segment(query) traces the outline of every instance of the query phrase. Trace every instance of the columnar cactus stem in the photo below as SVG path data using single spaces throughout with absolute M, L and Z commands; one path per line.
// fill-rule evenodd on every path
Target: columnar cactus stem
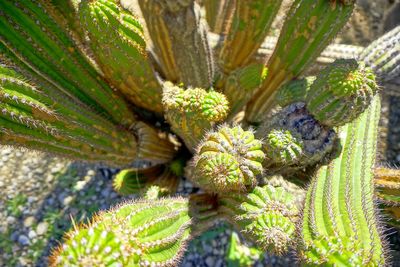
M 108 80 L 117 88 L 131 101 L 136 105 L 162 114 L 162 102 L 161 104 L 162 93 L 161 86 L 157 80 L 146 54 L 146 43 L 143 36 L 143 30 L 141 25 L 137 18 L 128 11 L 123 9 L 116 0 L 105 0 L 87 1 L 81 1 L 79 8 L 79 16 L 82 26 L 88 34 L 90 40 L 89 43 L 93 51 L 99 65 Z
M 64 99 L 66 104 L 53 100 L 39 87 L 35 87 L 11 68 L 0 65 L 0 118 L 2 126 L 0 136 L 0 143 L 13 145 L 17 144 L 27 147 L 47 151 L 47 143 L 49 147 L 49 151 L 69 157 L 87 160 L 102 160 L 117 165 L 126 164 L 134 160 L 137 156 L 137 145 L 135 137 L 124 129 L 119 129 L 114 125 L 91 111 L 82 107 L 77 111 L 68 106 L 68 96 Z M 85 116 L 80 114 L 89 114 L 92 116 Z
M 203 142 L 199 145 L 193 162 L 194 170 L 190 178 L 196 183 L 207 190 L 214 192 L 244 191 L 253 187 L 256 185 L 256 176 L 262 173 L 262 167 L 261 163 L 264 158 L 264 154 L 261 150 L 262 142 L 256 139 L 251 131 L 244 131 L 239 125 L 231 128 L 227 126 L 221 126 L 216 132 L 212 132 L 206 135 Z
M 202 214 L 208 210 L 214 209 L 214 207 L 208 208 L 208 202 L 202 197 L 203 203 L 193 198 L 189 199 L 179 198 L 166 198 L 158 200 L 138 200 L 129 202 L 116 207 L 109 211 L 98 214 L 89 225 L 77 227 L 67 234 L 64 244 L 54 251 L 51 260 L 51 266 L 98 266 L 104 264 L 108 264 L 112 266 L 177 266 L 188 242 L 198 229 L 207 224 L 202 218 Z
M 183 83 L 187 87 L 195 87 L 208 88 L 212 85 L 214 73 L 213 58 L 208 39 L 205 23 L 200 16 L 200 7 L 192 0 L 186 0 L 177 2 L 176 0 L 139 0 L 140 5 L 152 40 L 154 45 L 154 51 L 156 55 L 166 79 L 175 83 Z
M 255 187 L 252 191 L 245 195 L 238 194 L 224 195 L 218 198 L 220 206 L 218 211 L 239 230 L 243 233 L 251 240 L 255 242 L 262 249 L 280 255 L 286 253 L 289 247 L 294 244 L 294 239 L 296 226 L 295 226 L 299 213 L 299 211 L 296 205 L 294 196 L 281 187 L 274 187 L 270 185 L 260 187 Z
M 400 206 L 400 170 L 381 168 L 383 167 L 374 169 L 375 179 L 375 186 L 377 189 L 377 195 L 379 200 L 383 202 L 387 206 Z
M 249 123 L 258 123 L 262 120 L 262 116 L 271 109 L 274 97 L 278 88 L 284 83 L 301 74 L 305 68 L 310 65 L 335 36 L 347 21 L 353 10 L 355 1 L 327 0 L 310 1 L 306 0 L 296 0 L 289 11 L 283 27 L 276 47 L 273 54 L 269 60 L 267 66 L 269 74 L 263 84 L 247 106 L 246 118 Z
M 271 24 L 277 13 L 283 0 L 236 0 L 235 14 L 234 14 L 232 24 L 224 42 L 219 57 L 219 63 L 223 72 L 225 73 L 229 73 L 235 69 L 246 65 L 259 48 L 263 42 L 270 29 Z
M 116 123 L 127 125 L 131 124 L 134 120 L 134 116 L 129 110 L 125 102 L 113 92 L 111 88 L 101 79 L 95 70 L 80 53 L 79 49 L 72 41 L 62 28 L 57 25 L 40 3 L 31 1 L 6 0 L 0 2 L 0 43 L 16 57 L 27 65 L 39 75 L 47 79 L 56 86 L 72 97 L 88 105 L 93 109 L 105 116 L 109 117 Z
M 235 4 L 236 0 L 204 0 L 203 3 L 205 8 L 206 14 L 206 19 L 210 28 L 210 31 L 219 34 L 226 34 L 230 27 L 232 22 L 232 18 L 235 10 Z
M 229 106 L 228 102 L 223 94 L 212 91 L 207 92 L 206 90 L 198 88 L 192 88 L 185 90 L 176 86 L 169 82 L 164 83 L 163 102 L 165 110 L 165 117 L 172 127 L 172 130 L 182 138 L 189 149 L 194 151 L 206 132 L 212 129 L 214 125 L 222 121 L 227 117 Z
M 255 63 L 235 70 L 230 73 L 228 77 L 223 77 L 223 91 L 227 98 L 231 106 L 230 109 L 230 115 L 233 116 L 243 109 L 243 108 L 253 94 L 253 93 L 260 85 L 267 74 L 267 70 L 265 69 L 263 64 L 259 63 Z
M 378 80 L 388 81 L 400 75 L 400 26 L 398 26 L 387 33 L 372 43 L 366 48 L 362 52 L 359 56 L 359 60 L 365 61 L 366 65 L 372 68 L 376 74 Z
M 162 196 L 169 195 L 175 193 L 179 182 L 179 178 L 171 172 L 170 168 L 160 165 L 157 165 L 143 169 L 137 168 L 125 169 L 119 172 L 115 177 L 113 181 L 113 187 L 118 193 L 122 195 L 137 194 L 146 192 L 151 186 L 158 186 L 160 191 L 157 195 Z
M 307 108 L 314 117 L 323 124 L 331 127 L 343 125 L 359 116 L 369 105 L 372 99 L 378 90 L 378 86 L 375 81 L 375 76 L 370 68 L 366 68 L 363 63 L 359 63 L 355 60 L 337 60 L 332 64 L 326 67 L 317 77 L 311 86 L 310 90 L 306 98 Z
M 300 256 L 307 264 L 320 265 L 381 266 L 387 262 L 383 251 L 384 247 L 379 228 L 374 202 L 373 168 L 375 163 L 378 125 L 380 110 L 380 98 L 376 95 L 371 105 L 359 118 L 341 128 L 340 133 L 342 148 L 342 152 L 326 166 L 322 166 L 314 177 L 308 190 L 301 227 L 302 242 L 299 248 Z

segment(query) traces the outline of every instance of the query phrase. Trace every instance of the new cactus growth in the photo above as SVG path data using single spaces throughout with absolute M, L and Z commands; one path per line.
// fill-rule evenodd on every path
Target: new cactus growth
M 294 196 L 281 187 L 274 187 L 270 185 L 262 187 L 255 187 L 252 191 L 245 195 L 239 195 L 235 194 L 231 195 L 223 196 L 219 199 L 221 207 L 220 212 L 242 232 L 246 235 L 264 250 L 267 250 L 279 255 L 286 253 L 294 241 L 293 237 L 296 229 L 296 221 L 299 214 L 299 210 L 296 206 Z
M 359 118 L 340 128 L 341 143 L 343 147 L 339 157 L 335 158 L 326 166 L 321 167 L 313 179 L 307 193 L 301 229 L 302 242 L 299 247 L 301 257 L 306 263 L 316 265 L 322 264 L 333 265 L 372 266 L 380 266 L 385 264 L 386 260 L 385 254 L 374 205 L 373 170 L 375 162 L 375 156 L 377 140 L 377 129 L 380 111 L 380 99 L 377 95 L 373 100 L 371 106 Z
M 378 88 L 375 81 L 375 77 L 371 69 L 365 67 L 363 63 L 358 63 L 354 60 L 337 60 L 323 70 L 312 84 L 306 99 L 308 111 L 319 121 L 324 124 L 331 127 L 342 125 L 354 119 L 368 107 Z
M 130 200 L 93 217 L 90 223 L 73 227 L 51 258 L 51 266 L 177 266 L 189 241 L 220 220 L 225 220 L 259 248 L 280 255 L 294 250 L 304 265 L 355 266 L 375 266 L 389 264 L 374 199 L 378 199 L 381 208 L 389 217 L 389 223 L 400 226 L 400 172 L 393 170 L 374 169 L 379 112 L 379 89 L 384 81 L 395 80 L 399 73 L 399 26 L 366 47 L 337 44 L 327 46 L 348 20 L 356 0 L 293 0 L 278 39 L 267 35 L 283 1 L 257 0 L 138 0 L 135 6 L 120 0 L 0 0 L 0 143 L 48 152 L 76 160 L 95 161 L 125 167 L 114 177 L 113 188 L 122 195 L 140 195 L 139 200 Z M 192 193 L 186 198 L 173 196 L 183 175 L 207 193 Z
M 256 185 L 256 176 L 262 173 L 262 162 L 265 156 L 261 149 L 262 143 L 256 139 L 251 131 L 244 131 L 239 125 L 231 128 L 227 126 L 222 126 L 217 131 L 207 134 L 203 142 L 199 145 L 197 154 L 193 161 L 194 170 L 191 179 L 202 187 L 211 191 L 221 192 L 238 191 L 243 191 Z
M 182 138 L 189 149 L 194 150 L 203 137 L 204 133 L 212 129 L 214 125 L 223 121 L 228 116 L 229 105 L 226 97 L 222 94 L 212 90 L 207 92 L 206 90 L 199 88 L 191 88 L 184 90 L 176 86 L 169 82 L 164 83 L 163 98 L 163 102 L 166 113 L 166 119 L 171 125 L 173 130 Z

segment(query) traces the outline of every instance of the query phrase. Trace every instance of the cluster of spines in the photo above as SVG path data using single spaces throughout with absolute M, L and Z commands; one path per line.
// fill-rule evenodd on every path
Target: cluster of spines
M 179 183 L 179 179 L 168 167 L 161 165 L 150 166 L 152 167 L 142 168 L 134 168 L 121 170 L 115 177 L 113 181 L 113 186 L 116 191 L 120 194 L 124 195 L 135 194 L 142 194 L 147 193 L 150 188 L 154 186 L 158 187 L 157 196 L 164 196 L 171 195 L 176 192 Z
M 322 70 L 313 83 L 306 97 L 307 109 L 316 119 L 325 125 L 332 127 L 339 126 L 351 121 L 357 117 L 368 107 L 378 88 L 375 80 L 375 76 L 371 69 L 366 67 L 362 62 L 358 62 L 350 59 L 351 60 L 337 60 Z
M 247 64 L 263 42 L 270 29 L 271 24 L 279 9 L 282 1 L 270 0 L 272 1 L 258 0 L 235 0 L 235 11 L 229 31 L 226 36 L 219 58 L 219 63 L 223 72 L 228 73 Z
M 200 8 L 194 0 L 183 1 L 167 0 L 160 1 L 156 0 L 140 0 L 139 3 L 151 38 L 154 45 L 154 50 L 162 73 L 168 81 L 175 83 L 182 83 L 187 87 L 192 87 L 209 88 L 213 82 L 214 70 L 212 51 L 209 44 L 206 27 L 206 22 L 201 19 L 200 12 Z M 176 17 L 180 18 L 178 21 Z
M 125 129 L 119 129 L 111 123 L 81 106 L 78 112 L 70 108 L 67 99 L 65 105 L 49 97 L 41 87 L 31 84 L 13 69 L 0 64 L 0 117 L 3 127 L 0 139 L 3 144 L 24 146 L 30 148 L 47 151 L 73 158 L 88 160 L 98 160 L 108 162 L 115 165 L 127 164 L 136 158 L 137 146 L 135 137 Z M 83 119 L 81 113 L 90 115 Z
M 331 161 L 328 166 L 322 166 L 315 175 L 307 192 L 300 233 L 302 241 L 299 246 L 299 255 L 307 264 L 316 265 L 324 264 L 329 265 L 380 266 L 386 263 L 384 249 L 374 204 L 373 168 L 375 163 L 378 124 L 380 111 L 380 99 L 377 95 L 373 100 L 371 106 L 356 120 L 341 127 L 340 132 L 342 150 L 339 156 Z
M 274 102 L 273 100 L 277 90 L 282 84 L 300 75 L 304 69 L 308 67 L 329 43 L 346 23 L 354 8 L 355 1 L 325 0 L 312 1 L 304 0 L 295 0 L 288 12 L 279 39 L 273 54 L 269 60 L 267 66 L 269 74 L 257 92 L 247 106 L 246 115 L 246 120 L 251 123 L 259 123 L 263 118 L 262 116 L 270 109 Z
M 94 53 L 97 62 L 104 73 L 106 78 L 117 88 L 131 101 L 136 105 L 161 114 L 162 112 L 162 105 L 161 100 L 162 94 L 161 86 L 156 77 L 149 60 L 147 58 L 146 43 L 144 39 L 142 26 L 137 18 L 128 11 L 123 9 L 116 0 L 97 0 L 95 1 L 82 1 L 79 7 L 79 16 L 82 27 L 87 33 L 89 37 L 89 43 Z
M 222 195 L 219 199 L 220 206 L 218 211 L 232 223 L 243 233 L 264 250 L 280 255 L 288 252 L 289 247 L 293 245 L 294 241 L 296 226 L 296 221 L 299 215 L 299 210 L 296 205 L 294 196 L 281 187 L 274 187 L 270 185 L 260 187 L 256 187 L 250 192 L 246 194 L 240 194 Z
M 262 173 L 263 169 L 261 164 L 265 156 L 261 149 L 262 145 L 261 141 L 255 139 L 254 134 L 250 131 L 245 131 L 239 126 L 231 127 L 224 125 L 213 132 L 208 133 L 205 137 L 202 143 L 198 146 L 195 157 L 193 161 L 194 170 L 191 179 L 203 188 L 212 192 L 246 191 L 256 185 L 256 176 Z
M 51 10 L 50 5 L 40 1 L 29 1 L 8 0 L 0 2 L 0 42 L 5 53 L 11 54 L 11 57 L 16 57 L 39 75 L 45 78 L 61 90 L 89 106 L 97 112 L 112 119 L 116 123 L 128 125 L 134 121 L 134 116 L 129 110 L 124 100 L 117 96 L 112 90 L 100 77 L 96 70 L 91 66 L 67 33 L 67 29 L 61 28 L 50 14 L 57 11 Z
M 229 109 L 229 103 L 224 95 L 213 90 L 206 91 L 206 90 L 199 88 L 190 88 L 185 90 L 168 82 L 164 83 L 163 98 L 163 103 L 165 111 L 165 117 L 172 127 L 173 131 L 183 139 L 187 147 L 193 151 L 202 139 L 205 133 L 213 128 L 213 126 L 221 122 L 227 117 Z

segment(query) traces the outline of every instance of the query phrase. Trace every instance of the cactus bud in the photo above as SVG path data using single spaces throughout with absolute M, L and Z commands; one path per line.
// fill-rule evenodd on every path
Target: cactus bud
M 312 76 L 302 79 L 294 80 L 287 83 L 281 87 L 277 93 L 275 100 L 276 103 L 282 107 L 284 107 L 291 104 L 295 102 L 305 102 L 307 95 L 310 90 L 311 85 L 312 85 L 316 78 L 316 77 Z
M 243 191 L 256 185 L 256 176 L 262 173 L 263 168 L 261 164 L 265 156 L 261 149 L 262 145 L 261 141 L 255 139 L 252 131 L 244 131 L 239 125 L 232 128 L 225 126 L 221 126 L 217 131 L 207 134 L 203 142 L 199 145 L 193 164 L 194 168 L 194 172 L 192 176 L 192 180 L 200 185 L 207 190 L 218 192 Z
M 285 166 L 286 165 L 292 165 L 298 162 L 303 153 L 303 142 L 300 136 L 294 136 L 291 131 L 285 130 L 277 130 L 273 129 L 268 134 L 263 145 L 264 152 L 266 153 L 266 159 L 265 161 L 267 165 L 272 165 L 276 164 Z
M 286 149 L 295 149 L 292 154 L 297 156 L 292 158 L 288 151 L 281 152 L 290 159 L 286 161 L 280 161 L 276 159 L 271 162 L 265 161 L 265 164 L 275 163 L 273 166 L 283 171 L 287 172 L 315 164 L 325 159 L 328 154 L 333 150 L 336 139 L 336 134 L 332 128 L 322 125 L 310 115 L 306 108 L 304 103 L 300 102 L 296 102 L 286 107 L 278 112 L 271 121 L 267 121 L 259 127 L 256 133 L 256 137 L 262 139 L 267 139 L 266 143 L 264 147 L 268 154 L 268 146 L 271 145 L 268 140 L 270 138 L 273 140 L 280 140 L 276 138 L 282 135 L 276 136 L 277 133 L 286 133 L 284 136 L 286 141 L 291 140 L 290 146 L 286 146 Z M 282 143 L 278 142 L 274 145 L 282 145 L 285 143 L 281 141 Z M 275 151 L 272 146 L 270 151 Z M 272 166 L 269 166 L 269 167 L 272 172 Z M 297 152 L 303 152 L 300 154 Z
M 163 102 L 165 110 L 165 114 L 167 121 L 171 124 L 173 131 L 183 139 L 187 147 L 192 150 L 197 146 L 206 131 L 211 129 L 216 124 L 223 121 L 228 114 L 229 106 L 228 102 L 223 94 L 211 90 L 208 93 L 206 90 L 198 88 L 191 88 L 184 90 L 168 82 L 164 84 Z
M 270 185 L 260 187 L 255 187 L 251 192 L 244 196 L 235 194 L 228 196 L 222 196 L 219 200 L 221 206 L 219 211 L 242 232 L 264 250 L 280 255 L 287 252 L 289 247 L 293 244 L 293 238 L 295 234 L 295 225 L 299 211 L 296 205 L 294 196 L 281 187 L 274 187 Z
M 307 108 L 314 117 L 323 124 L 332 127 L 339 126 L 351 121 L 360 115 L 369 105 L 378 88 L 373 72 L 362 63 L 358 63 L 354 60 L 337 60 L 332 64 L 321 71 L 317 78 L 312 85 L 306 100 L 307 104 Z

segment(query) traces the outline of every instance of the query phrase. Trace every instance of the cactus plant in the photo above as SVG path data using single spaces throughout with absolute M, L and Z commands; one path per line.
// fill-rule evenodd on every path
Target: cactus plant
M 323 264 L 337 266 L 372 266 L 388 264 L 384 239 L 374 199 L 378 198 L 383 211 L 390 215 L 390 223 L 399 225 L 400 172 L 392 170 L 374 169 L 379 113 L 379 88 L 399 75 L 399 26 L 365 48 L 339 44 L 328 46 L 349 18 L 355 5 L 355 0 L 293 0 L 278 38 L 267 36 L 282 1 L 202 0 L 138 0 L 138 5 L 129 9 L 119 0 L 2 0 L 0 4 L 0 143 L 48 152 L 76 160 L 97 161 L 124 167 L 114 178 L 113 185 L 116 192 L 140 200 L 132 200 L 97 215 L 86 225 L 75 225 L 51 257 L 51 266 L 177 266 L 189 241 L 222 219 L 261 249 L 278 254 L 294 251 L 305 265 Z M 187 197 L 173 197 L 183 174 L 207 193 L 194 193 Z

